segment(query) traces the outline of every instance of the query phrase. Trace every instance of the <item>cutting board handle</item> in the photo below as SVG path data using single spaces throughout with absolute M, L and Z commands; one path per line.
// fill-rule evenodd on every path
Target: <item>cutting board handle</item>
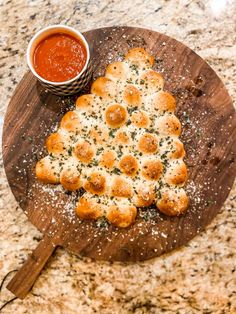
M 46 234 L 44 236 L 36 248 L 28 258 L 27 260 L 7 285 L 7 289 L 9 290 L 19 298 L 23 300 L 32 287 L 40 273 L 43 268 L 55 249 L 57 245 L 53 243 L 53 238 Z

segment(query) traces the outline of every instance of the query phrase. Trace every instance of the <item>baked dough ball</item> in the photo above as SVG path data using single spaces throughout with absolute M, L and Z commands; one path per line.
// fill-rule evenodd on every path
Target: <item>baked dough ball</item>
M 104 100 L 113 100 L 117 93 L 116 88 L 116 83 L 111 80 L 108 78 L 104 77 L 100 77 L 94 81 L 91 88 L 91 92 L 99 97 Z
M 107 125 L 112 128 L 117 128 L 125 124 L 126 123 L 128 114 L 127 111 L 124 106 L 123 106 L 119 104 L 114 104 L 107 107 L 105 113 L 105 117 Z
M 167 170 L 165 177 L 166 182 L 169 184 L 177 185 L 181 185 L 185 183 L 187 179 L 187 168 L 185 163 L 181 160 L 180 160 L 177 162 L 175 161 L 170 164 Z
M 60 127 L 68 131 L 69 132 L 78 132 L 80 129 L 80 123 L 78 115 L 73 111 L 68 111 L 63 117 L 60 124 Z
M 124 90 L 124 92 L 123 99 L 125 103 L 129 106 L 134 107 L 140 107 L 142 103 L 142 96 L 141 91 L 137 90 L 139 89 L 132 85 L 127 85 Z
M 103 216 L 103 210 L 102 205 L 93 200 L 89 199 L 88 199 L 85 197 L 81 197 L 77 206 L 76 209 L 75 209 L 78 216 L 83 219 L 97 219 Z
M 142 172 L 141 172 L 144 177 L 149 180 L 155 180 L 155 181 L 159 179 L 162 173 L 163 169 L 163 168 L 162 164 L 160 160 L 156 159 L 157 160 L 148 160 L 145 162 L 144 163 L 142 168 Z
M 66 141 L 64 137 L 61 134 L 57 133 L 52 133 L 46 140 L 46 147 L 48 152 L 54 154 L 64 154 L 66 151 Z
M 147 93 L 154 93 L 159 91 L 163 88 L 164 84 L 164 80 L 161 74 L 157 72 L 152 70 L 149 70 L 142 74 L 140 81 L 140 83 L 144 92 Z
M 86 141 L 81 141 L 75 146 L 74 153 L 75 157 L 77 157 L 81 162 L 86 163 L 90 163 L 93 158 L 94 154 L 94 150 L 91 144 Z
M 151 205 L 155 202 L 156 194 L 155 196 L 155 191 L 153 186 L 149 186 L 145 185 L 147 186 L 142 186 L 138 188 L 138 193 L 135 199 L 135 205 L 138 207 L 147 207 Z
M 137 111 L 139 112 L 134 112 L 131 117 L 131 120 L 134 125 L 139 128 L 147 128 L 149 126 L 150 122 L 150 120 L 147 114 L 143 111 Z
M 181 124 L 178 118 L 174 115 L 165 115 L 163 116 L 158 118 L 157 123 L 157 130 L 163 135 L 173 135 L 180 136 L 181 132 Z
M 71 166 L 67 166 L 61 171 L 60 176 L 60 182 L 65 189 L 70 191 L 74 191 L 79 189 L 80 187 L 81 189 L 81 183 L 80 174 L 76 168 L 77 167 Z
M 128 181 L 121 177 L 116 177 L 113 181 L 111 189 L 111 195 L 115 197 L 123 197 L 128 198 L 132 197 L 133 193 L 133 189 L 131 185 Z
M 175 99 L 170 93 L 163 91 L 159 91 L 155 96 L 153 100 L 153 106 L 155 110 L 162 112 L 174 112 L 176 108 L 176 103 Z
M 138 148 L 141 152 L 146 153 L 156 153 L 158 150 L 158 140 L 156 136 L 152 134 L 148 133 L 147 133 L 142 136 L 141 137 L 138 143 Z
M 41 182 L 45 183 L 58 184 L 60 181 L 60 172 L 59 161 L 51 158 L 50 156 L 47 156 L 37 162 L 36 167 L 36 176 Z
M 130 206 L 126 205 L 125 207 L 124 205 L 118 206 L 114 205 L 109 207 L 106 217 L 112 224 L 118 227 L 123 228 L 130 226 L 135 220 L 137 214 L 137 210 L 135 206 Z
M 185 151 L 183 143 L 178 139 L 176 138 L 175 137 L 172 141 L 171 145 L 170 152 L 168 152 L 168 156 L 169 158 L 178 159 L 183 158 L 185 155 Z
M 138 169 L 138 162 L 136 158 L 134 156 L 130 155 L 126 155 L 122 157 L 119 163 L 119 167 L 122 172 L 129 176 L 133 176 L 137 173 Z
M 76 103 L 76 109 L 80 111 L 91 111 L 93 109 L 94 105 L 94 95 L 90 94 L 85 94 L 87 95 L 83 95 L 77 98 Z
M 128 144 L 130 140 L 130 139 L 126 131 L 117 131 L 115 138 L 115 143 L 120 144 Z
M 106 73 L 105 76 L 114 81 L 125 80 L 126 78 L 126 70 L 124 62 L 122 62 L 116 61 L 118 62 L 114 62 L 108 65 L 106 69 Z
M 161 191 L 161 196 L 159 200 L 158 200 L 156 204 L 159 210 L 163 213 L 169 216 L 177 216 L 183 213 L 187 208 L 189 204 L 189 200 L 184 189 L 180 188 L 181 189 L 170 189 L 166 188 Z
M 103 127 L 99 127 L 95 126 L 97 127 L 92 127 L 89 132 L 89 137 L 93 140 L 95 144 L 103 144 L 108 141 L 109 137 L 109 134 L 107 130 L 106 131 L 103 125 Z
M 136 65 L 141 68 L 152 67 L 154 63 L 154 57 L 148 54 L 145 50 L 146 49 L 141 48 L 137 47 L 139 48 L 134 48 L 128 51 L 128 52 L 125 56 L 125 60 L 129 61 L 132 64 Z
M 116 153 L 113 151 L 105 151 L 102 155 L 100 159 L 100 165 L 106 168 L 110 169 L 114 167 L 116 159 Z
M 89 175 L 88 179 L 84 185 L 84 189 L 92 194 L 100 195 L 104 194 L 106 187 L 106 181 L 105 176 L 98 172 L 95 172 Z

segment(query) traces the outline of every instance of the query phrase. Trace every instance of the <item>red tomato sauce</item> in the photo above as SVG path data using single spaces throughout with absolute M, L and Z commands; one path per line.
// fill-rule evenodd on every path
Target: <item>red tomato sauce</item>
M 78 75 L 82 70 L 86 62 L 87 58 L 87 54 L 86 49 L 82 43 L 76 38 L 68 34 L 64 33 L 56 33 L 45 38 L 38 44 L 34 52 L 34 67 L 36 72 L 43 78 L 49 81 L 56 82 L 63 82 L 71 79 Z

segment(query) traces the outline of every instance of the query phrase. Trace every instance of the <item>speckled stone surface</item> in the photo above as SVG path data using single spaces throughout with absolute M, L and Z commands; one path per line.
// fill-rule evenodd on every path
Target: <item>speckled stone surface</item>
M 170 254 L 145 262 L 129 265 L 115 263 L 97 262 L 78 258 L 59 248 L 52 257 L 29 295 L 22 301 L 18 299 L 4 308 L 1 313 L 67 314 L 76 313 L 86 314 L 93 313 L 137 313 L 236 313 L 236 194 L 235 185 L 220 213 L 212 222 L 204 233 L 200 234 L 184 247 Z M 194 50 L 210 64 L 226 85 L 232 98 L 236 100 L 236 37 L 236 1 L 226 0 L 193 1 L 189 0 L 175 1 L 145 1 L 141 0 L 99 1 L 86 0 L 82 1 L 34 0 L 28 1 L 16 0 L 14 1 L 0 1 L 0 19 L 1 23 L 0 50 L 0 123 L 1 127 L 6 108 L 15 87 L 27 69 L 25 58 L 25 53 L 28 41 L 35 32 L 47 25 L 61 23 L 73 26 L 82 31 L 105 26 L 122 25 L 145 27 L 164 33 L 181 41 Z M 14 199 L 8 186 L 3 167 L 1 162 L 0 167 L 0 279 L 9 271 L 19 268 L 42 236 L 28 221 Z M 4 286 L 0 296 L 0 306 L 14 296 Z

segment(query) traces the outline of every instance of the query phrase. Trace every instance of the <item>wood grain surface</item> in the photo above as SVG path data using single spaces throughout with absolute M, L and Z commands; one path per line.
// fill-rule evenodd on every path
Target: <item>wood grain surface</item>
M 168 252 L 185 244 L 205 227 L 219 211 L 231 189 L 236 171 L 236 115 L 230 98 L 222 82 L 206 62 L 183 44 L 167 36 L 145 29 L 126 27 L 115 27 L 89 31 L 84 34 L 90 45 L 92 62 L 94 66 L 93 79 L 103 74 L 107 64 L 118 59 L 132 47 L 142 46 L 156 57 L 155 69 L 162 72 L 165 79 L 165 89 L 174 94 L 177 101 L 177 115 L 181 121 L 183 128 L 181 139 L 187 151 L 185 161 L 189 169 L 189 176 L 187 190 L 190 197 L 190 206 L 185 215 L 171 218 L 161 214 L 155 209 L 150 210 L 148 215 L 143 209 L 134 225 L 126 229 L 120 229 L 101 223 L 81 221 L 76 217 L 73 210 L 74 204 L 80 193 L 71 194 L 57 187 L 49 187 L 37 182 L 34 172 L 35 162 L 45 154 L 44 140 L 53 130 L 64 114 L 73 104 L 75 97 L 65 98 L 55 96 L 45 90 L 30 72 L 26 73 L 13 95 L 6 114 L 3 133 L 3 158 L 7 177 L 14 196 L 31 222 L 46 236 L 51 236 L 55 244 L 62 246 L 72 252 L 100 260 L 123 261 L 132 261 L 145 260 Z M 46 261 L 45 252 L 41 266 Z M 81 93 L 88 92 L 89 88 Z M 41 245 L 43 252 L 45 246 Z M 49 247 L 49 252 L 54 251 Z

